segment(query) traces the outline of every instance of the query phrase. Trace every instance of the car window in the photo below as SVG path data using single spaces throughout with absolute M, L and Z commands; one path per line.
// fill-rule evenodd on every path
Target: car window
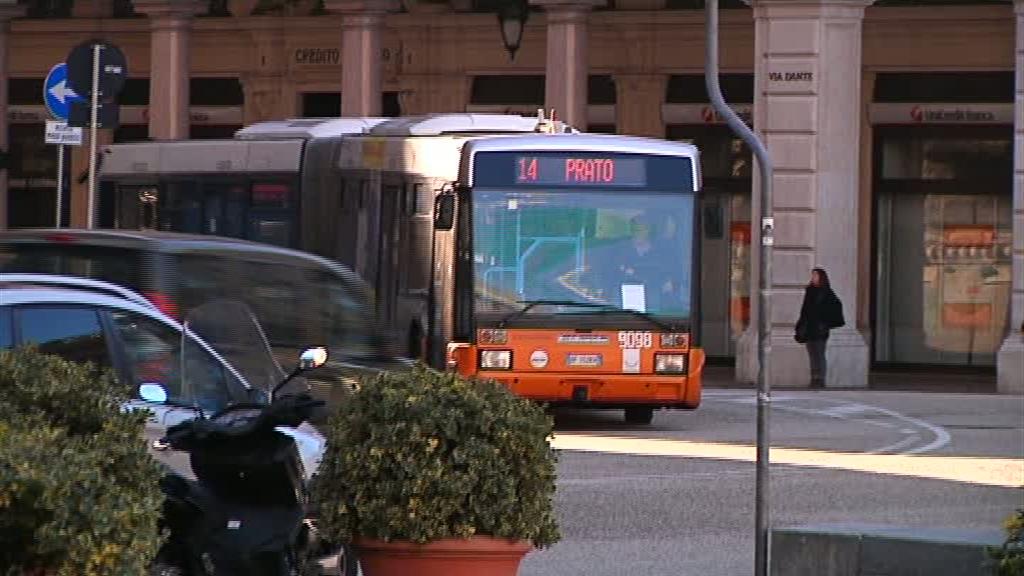
M 167 390 L 169 399 L 191 404 L 193 400 L 183 385 L 181 374 L 181 333 L 170 326 L 137 313 L 115 310 L 109 313 L 124 346 L 133 386 L 136 390 L 143 383 L 159 383 Z M 232 402 L 242 402 L 248 400 L 245 386 L 217 361 L 214 356 L 196 347 L 192 347 L 188 356 L 190 364 L 185 367 L 195 400 L 204 411 L 213 412 L 222 409 Z
M 143 256 L 139 251 L 119 248 L 58 243 L 9 243 L 0 245 L 0 272 L 65 274 L 102 280 L 137 290 L 141 289 L 144 269 Z
M 37 346 L 40 352 L 57 355 L 74 362 L 91 363 L 100 368 L 110 368 L 111 364 L 108 346 L 97 311 L 93 308 L 66 306 L 26 306 L 18 309 L 15 316 L 21 345 L 32 344 Z
M 8 349 L 13 347 L 13 330 L 11 322 L 11 315 L 10 308 L 4 307 L 0 307 L 0 349 Z

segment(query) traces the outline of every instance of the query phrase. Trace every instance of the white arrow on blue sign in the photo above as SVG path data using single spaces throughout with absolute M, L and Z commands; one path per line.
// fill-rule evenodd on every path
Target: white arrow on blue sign
M 65 63 L 59 63 L 52 68 L 46 77 L 44 84 L 43 96 L 46 107 L 54 118 L 66 121 L 69 115 L 70 103 L 84 100 L 67 84 L 67 68 Z

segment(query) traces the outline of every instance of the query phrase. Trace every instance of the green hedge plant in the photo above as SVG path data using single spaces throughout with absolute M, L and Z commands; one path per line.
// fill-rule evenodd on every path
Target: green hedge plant
M 988 550 L 995 576 L 1024 576 L 1024 508 L 1019 508 L 1003 523 L 1007 535 L 1005 541 L 1001 547 Z
M 423 543 L 440 539 L 481 535 L 529 541 L 536 547 L 546 547 L 560 538 L 552 502 L 555 489 L 555 455 L 549 444 L 553 423 L 540 406 L 518 397 L 493 381 L 467 380 L 450 373 L 438 372 L 420 365 L 408 372 L 385 373 L 366 379 L 328 423 L 326 453 L 313 485 L 313 498 L 318 506 L 323 530 L 332 540 L 350 542 L 356 537 Z
M 108 374 L 29 349 L 0 352 L 0 574 L 10 575 L 37 572 L 74 576 L 144 575 L 162 540 L 158 525 L 162 499 L 158 483 L 162 470 L 147 451 L 143 434 L 147 413 L 122 410 L 128 391 Z

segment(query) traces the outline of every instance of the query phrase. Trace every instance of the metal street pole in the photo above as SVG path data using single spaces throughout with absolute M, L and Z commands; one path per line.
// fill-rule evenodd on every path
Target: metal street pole
M 732 131 L 742 138 L 756 156 L 760 170 L 760 201 L 761 225 L 758 349 L 757 416 L 757 437 L 755 493 L 755 576 L 767 576 L 769 564 L 769 445 L 770 387 L 768 365 L 771 348 L 770 298 L 772 249 L 774 238 L 774 226 L 772 196 L 772 180 L 773 166 L 767 149 L 756 135 L 735 113 L 725 102 L 719 84 L 718 41 L 718 0 L 706 0 L 706 45 L 705 76 L 707 92 L 714 110 L 725 119 Z
M 97 42 L 93 44 L 92 80 L 90 120 L 90 143 L 89 160 L 87 218 L 87 228 L 91 230 L 94 226 L 94 207 L 96 188 L 96 160 L 98 111 L 99 99 L 99 73 L 101 44 Z
M 56 203 L 55 228 L 61 228 L 62 200 L 64 164 L 64 144 L 58 145 L 57 167 L 56 190 Z

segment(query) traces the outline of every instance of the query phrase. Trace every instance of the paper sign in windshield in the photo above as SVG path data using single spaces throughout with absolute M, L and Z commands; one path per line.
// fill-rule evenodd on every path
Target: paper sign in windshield
M 645 299 L 645 294 L 644 285 L 640 284 L 621 284 L 622 308 L 639 312 L 646 312 Z

